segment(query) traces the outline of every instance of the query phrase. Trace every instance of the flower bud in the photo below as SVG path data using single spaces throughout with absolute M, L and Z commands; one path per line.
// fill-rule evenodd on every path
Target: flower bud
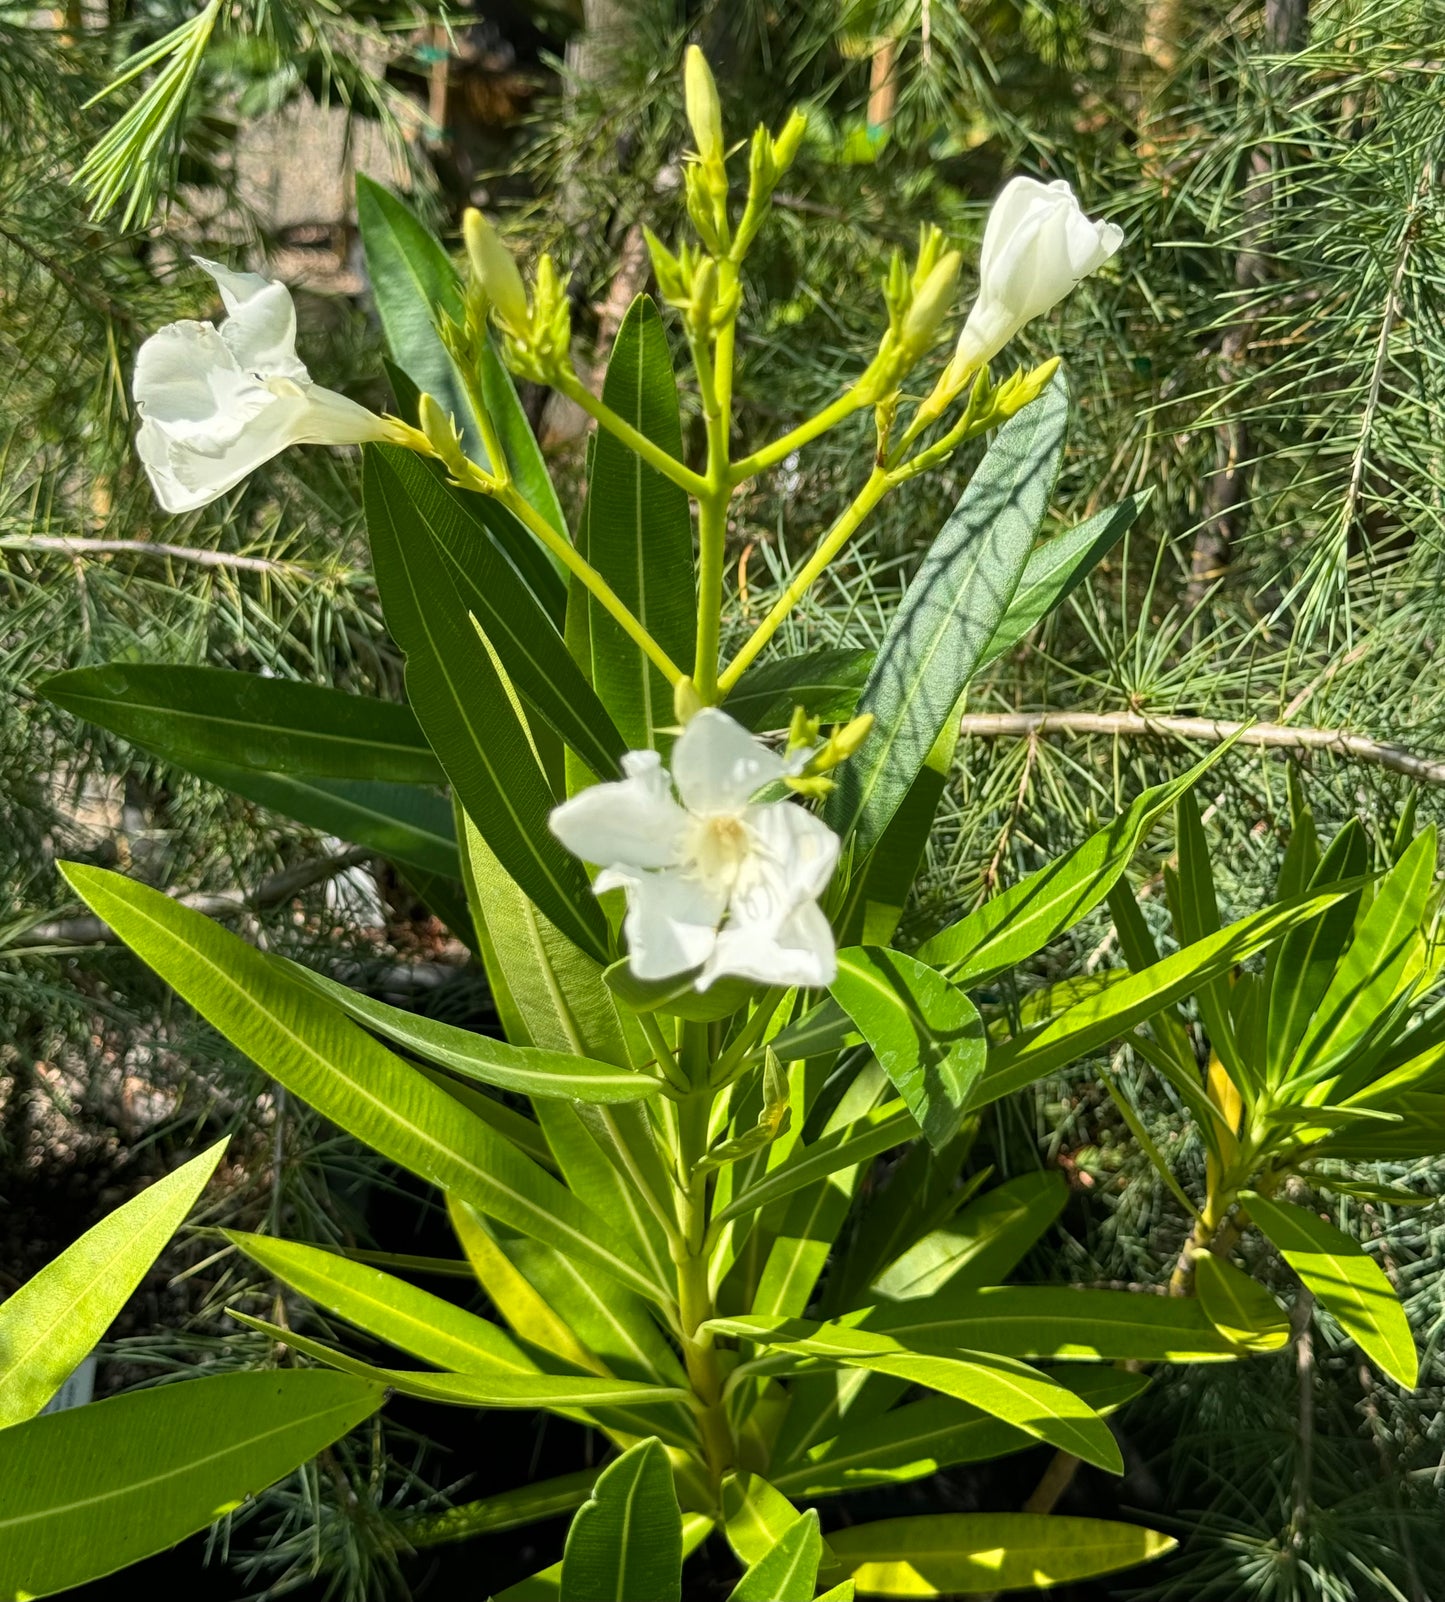
M 952 365 L 959 382 L 984 365 L 1028 322 L 1048 311 L 1087 275 L 1093 273 L 1119 249 L 1124 235 L 1115 224 L 1090 220 L 1083 212 L 1068 182 L 1060 180 L 1047 184 L 1019 176 L 1007 184 L 994 203 L 987 220 L 981 252 L 979 293 L 960 337 Z
M 801 110 L 793 109 L 782 129 L 773 141 L 772 154 L 775 182 L 791 167 L 796 157 L 807 129 L 807 118 Z
M 455 472 L 457 464 L 465 460 L 462 445 L 454 420 L 440 405 L 430 393 L 423 392 L 418 399 L 418 419 L 421 430 L 436 457 Z
M 702 52 L 695 44 L 686 50 L 684 69 L 685 106 L 698 154 L 706 164 L 722 163 L 724 156 L 721 108 L 714 77 Z
M 921 352 L 928 347 L 952 304 L 962 260 L 959 251 L 949 251 L 939 258 L 915 293 L 902 327 L 901 341 L 909 351 Z
M 472 271 L 506 324 L 519 332 L 527 327 L 530 319 L 527 296 L 521 275 L 512 254 L 490 223 L 474 208 L 468 208 L 463 215 L 463 233 Z

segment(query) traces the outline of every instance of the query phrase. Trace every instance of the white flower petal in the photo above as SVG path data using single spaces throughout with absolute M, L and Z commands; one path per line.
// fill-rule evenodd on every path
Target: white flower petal
M 257 274 L 235 272 L 218 263 L 197 257 L 194 261 L 215 279 L 229 318 L 219 331 L 242 368 L 266 378 L 282 377 L 301 382 L 309 382 L 309 373 L 296 354 L 296 319 L 294 303 L 288 286 Z
M 162 328 L 143 343 L 137 355 L 132 391 L 143 414 L 158 423 L 166 432 L 196 439 L 201 444 L 232 439 L 248 422 L 271 403 L 270 391 L 241 369 L 217 330 L 210 323 L 183 321 Z
M 685 973 L 705 963 L 712 954 L 717 937 L 716 930 L 724 910 L 722 898 L 692 877 L 667 871 L 626 876 L 614 871 L 608 878 L 612 885 L 623 884 L 627 891 L 628 909 L 624 922 L 630 971 L 641 980 L 658 980 Z
M 152 418 L 144 417 L 136 445 L 160 503 L 167 512 L 178 513 L 198 509 L 230 491 L 258 467 L 295 442 L 306 412 L 305 400 L 271 397 L 269 405 L 240 428 L 223 437 L 218 426 L 211 439 L 203 441 L 179 432 Z
M 734 976 L 770 985 L 818 988 L 831 984 L 837 973 L 835 940 L 827 920 L 815 903 L 807 900 L 798 906 L 773 934 L 761 934 L 755 928 L 728 923 L 718 935 L 713 953 L 696 980 L 696 989 L 705 990 L 719 977 Z
M 791 801 L 749 806 L 742 820 L 754 843 L 754 852 L 750 860 L 766 859 L 772 865 L 792 906 L 803 900 L 816 901 L 826 889 L 836 867 L 840 850 L 840 837 L 817 816 Z
M 593 785 L 552 810 L 548 825 L 567 850 L 586 861 L 611 868 L 656 869 L 676 864 L 688 817 L 671 798 L 664 783 L 660 792 L 656 784 L 661 766 L 647 768 L 634 763 L 634 771 L 625 780 Z
M 704 814 L 740 811 L 760 787 L 783 776 L 785 766 L 780 758 L 723 711 L 706 707 L 691 718 L 677 742 L 672 756 L 672 773 L 679 795 L 690 812 Z
M 289 443 L 337 445 L 357 444 L 389 437 L 389 430 L 384 419 L 358 403 L 331 389 L 310 383 L 293 386 L 304 402 L 305 409 L 298 422 L 296 433 Z M 272 390 L 284 394 L 291 388 L 284 380 L 274 380 Z

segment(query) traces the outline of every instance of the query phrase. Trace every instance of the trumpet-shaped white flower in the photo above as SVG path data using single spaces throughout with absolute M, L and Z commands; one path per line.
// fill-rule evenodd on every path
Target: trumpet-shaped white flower
M 697 990 L 728 974 L 776 985 L 823 986 L 837 974 L 833 933 L 817 902 L 832 876 L 839 853 L 839 838 L 815 816 L 791 801 L 755 802 L 757 791 L 790 771 L 785 761 L 718 709 L 703 709 L 689 721 L 673 750 L 671 782 L 656 751 L 633 751 L 623 759 L 624 780 L 589 787 L 551 812 L 551 829 L 573 854 L 602 866 L 593 890 L 625 889 L 628 906 L 625 923 L 631 971 L 642 980 L 659 980 L 698 969 Z
M 1045 184 L 1022 175 L 1011 180 L 995 200 L 988 217 L 981 249 L 979 293 L 960 336 L 952 365 L 960 376 L 980 369 L 1028 322 L 1048 311 L 1121 248 L 1123 231 L 1111 223 L 1093 221 L 1084 214 L 1067 180 Z
M 296 316 L 291 294 L 284 284 L 198 258 L 196 262 L 215 278 L 228 316 L 220 326 L 187 319 L 162 328 L 141 346 L 132 388 L 141 420 L 136 446 L 161 506 L 171 514 L 195 510 L 226 493 L 262 464 L 292 444 L 349 444 L 397 437 L 397 425 L 336 392 L 314 384 L 296 352 Z

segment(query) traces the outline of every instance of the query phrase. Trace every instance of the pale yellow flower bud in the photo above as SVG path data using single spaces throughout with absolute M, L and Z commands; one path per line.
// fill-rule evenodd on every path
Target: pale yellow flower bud
M 915 294 L 902 327 L 902 342 L 909 351 L 922 351 L 928 346 L 950 308 L 954 297 L 962 261 L 959 251 L 948 251 L 936 262 Z
M 724 149 L 720 103 L 713 75 L 701 50 L 694 44 L 686 52 L 684 68 L 685 105 L 698 153 L 705 163 L 721 163 L 724 157 Z
M 463 216 L 463 235 L 473 273 L 505 323 L 518 331 L 526 329 L 530 320 L 528 301 L 522 278 L 512 254 L 495 229 L 477 209 L 468 207 Z

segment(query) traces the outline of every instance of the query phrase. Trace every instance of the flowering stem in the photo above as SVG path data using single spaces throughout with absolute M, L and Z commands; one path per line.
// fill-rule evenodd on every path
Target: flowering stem
M 668 1085 L 678 1092 L 686 1095 L 690 1087 L 678 1064 L 676 1056 L 655 1016 L 649 1013 L 637 1013 L 636 1017 L 642 1031 L 655 1053 L 659 1071 Z
M 862 489 L 737 653 L 718 681 L 718 689 L 724 698 L 762 650 L 794 607 L 892 486 L 894 480 L 884 468 L 876 465 Z
M 684 1361 L 699 1408 L 699 1421 L 710 1481 L 715 1493 L 732 1464 L 735 1449 L 724 1405 L 723 1376 L 712 1334 L 701 1327 L 714 1315 L 708 1272 L 707 1215 L 708 1174 L 698 1170 L 708 1144 L 714 1092 L 708 1088 L 708 1025 L 689 1023 L 684 1025 L 684 1063 L 694 1090 L 678 1104 L 674 1158 L 679 1189 L 679 1238 L 672 1247 L 677 1271 L 679 1322 Z
M 735 463 L 731 470 L 731 483 L 736 487 L 783 460 L 870 403 L 860 384 L 852 387 L 822 411 L 789 432 Z
M 560 560 L 659 670 L 671 685 L 676 685 L 684 675 L 662 647 L 619 597 L 598 571 L 583 558 L 570 541 L 560 534 L 527 501 L 510 482 L 499 485 L 481 475 L 486 483 L 475 485 L 499 500 Z
M 714 705 L 718 698 L 718 675 L 727 512 L 733 489 L 729 456 L 735 320 L 730 317 L 717 332 L 714 350 L 709 351 L 706 336 L 689 337 L 703 406 L 707 440 L 707 462 L 704 488 L 698 495 L 699 563 L 698 574 L 698 621 L 693 679 L 703 705 Z M 720 299 L 736 287 L 737 264 L 725 261 L 719 264 L 718 290 Z
M 565 368 L 556 375 L 554 382 L 556 388 L 649 465 L 696 498 L 701 498 L 708 488 L 708 481 L 676 458 L 622 417 L 586 387 L 576 373 L 569 368 Z

